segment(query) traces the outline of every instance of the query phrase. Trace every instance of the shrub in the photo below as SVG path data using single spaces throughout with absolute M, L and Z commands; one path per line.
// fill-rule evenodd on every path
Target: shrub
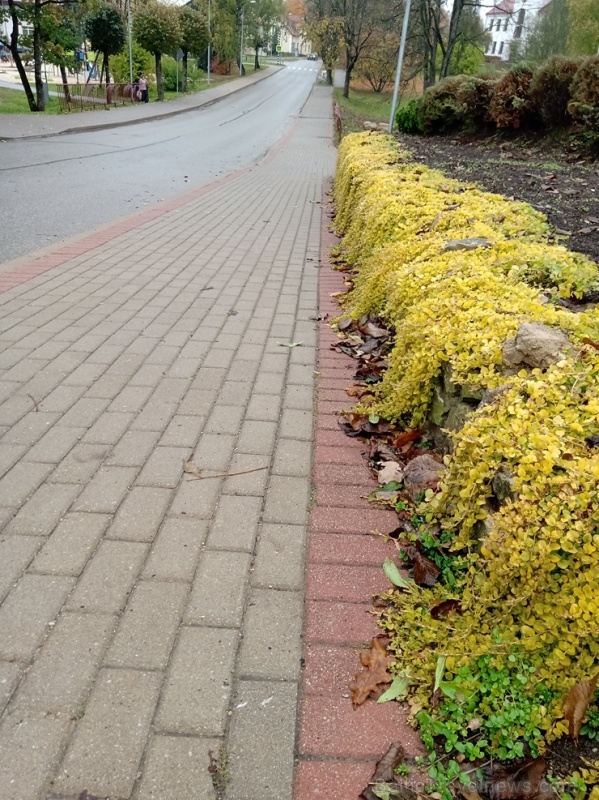
M 572 120 L 568 110 L 568 104 L 571 98 L 570 87 L 573 79 L 581 63 L 581 59 L 572 59 L 561 56 L 553 56 L 545 62 L 537 69 L 530 86 L 530 96 L 532 106 L 547 129 L 565 127 L 570 124 Z
M 464 127 L 474 131 L 484 129 L 493 124 L 490 112 L 490 105 L 497 82 L 489 79 L 484 79 L 477 77 L 471 77 L 463 82 L 458 88 L 457 99 L 460 106 Z
M 571 92 L 572 100 L 568 106 L 568 110 L 572 117 L 585 128 L 578 136 L 580 142 L 593 156 L 599 156 L 599 55 L 586 58 L 579 67 L 571 84 Z
M 443 134 L 458 130 L 462 127 L 462 116 L 460 104 L 457 97 L 458 90 L 464 81 L 468 80 L 466 76 L 456 76 L 445 79 L 436 85 L 429 88 L 425 91 L 420 103 L 420 114 L 423 130 L 427 134 Z
M 411 134 L 415 134 L 422 133 L 423 129 L 420 112 L 420 103 L 417 99 L 412 99 L 397 109 L 396 117 L 397 127 L 400 132 Z
M 425 552 L 441 554 L 454 582 L 442 579 L 430 588 L 414 584 L 385 593 L 379 622 L 390 638 L 388 649 L 397 659 L 391 671 L 408 679 L 424 741 L 432 748 L 434 737 L 443 737 L 446 752 L 458 751 L 471 760 L 492 757 L 508 760 L 542 752 L 548 741 L 568 733 L 563 700 L 576 683 L 594 677 L 599 669 L 599 601 L 596 596 L 599 561 L 599 453 L 588 440 L 599 434 L 599 354 L 594 345 L 599 335 L 599 310 L 573 314 L 543 301 L 535 287 L 550 285 L 563 292 L 583 290 L 597 280 L 598 266 L 581 256 L 547 244 L 543 237 L 543 217 L 529 208 L 445 178 L 438 172 L 403 162 L 390 137 L 347 136 L 340 147 L 335 189 L 338 228 L 350 238 L 358 226 L 364 234 L 362 252 L 354 235 L 355 288 L 346 298 L 351 316 L 372 307 L 397 334 L 388 369 L 369 410 L 419 425 L 426 417 L 434 383 L 443 367 L 454 383 L 468 390 L 503 386 L 503 390 L 467 416 L 463 429 L 455 434 L 439 495 L 429 491 L 412 521 L 419 527 L 413 538 Z M 508 377 L 501 370 L 502 344 L 525 322 L 540 321 L 566 332 L 574 348 L 548 370 L 536 369 Z M 448 239 L 478 236 L 487 231 L 488 246 L 471 251 L 445 249 Z M 512 498 L 500 504 L 493 494 L 493 478 L 502 470 L 513 476 Z M 391 210 L 383 228 L 371 230 L 379 217 L 365 209 L 368 202 Z M 439 613 L 445 601 L 454 601 L 455 613 Z M 429 525 L 440 531 L 436 540 Z
M 182 91 L 182 81 L 183 67 L 182 62 L 177 63 L 174 58 L 168 56 L 162 58 L 163 82 L 165 90 L 172 91 L 177 91 L 177 68 L 178 70 L 178 90 Z M 202 76 L 201 72 L 198 68 L 194 60 L 189 59 L 188 64 L 188 91 L 194 88 L 194 84 L 197 84 Z
M 132 61 L 133 77 L 134 81 L 140 78 L 142 74 L 149 76 L 154 72 L 154 57 L 149 52 L 145 50 L 134 40 L 132 43 Z M 130 78 L 129 65 L 129 53 L 126 46 L 120 53 L 112 58 L 110 63 L 115 83 L 129 83 Z
M 490 109 L 491 116 L 498 128 L 510 128 L 517 129 L 527 122 L 531 121 L 530 85 L 533 77 L 532 69 L 524 65 L 514 67 L 501 78 L 495 87 Z

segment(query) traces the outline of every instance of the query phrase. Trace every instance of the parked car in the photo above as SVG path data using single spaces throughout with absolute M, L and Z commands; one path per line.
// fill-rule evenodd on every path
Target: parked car
M 316 61 L 317 59 L 317 54 L 315 53 L 310 53 L 307 58 L 308 60 L 312 61 Z

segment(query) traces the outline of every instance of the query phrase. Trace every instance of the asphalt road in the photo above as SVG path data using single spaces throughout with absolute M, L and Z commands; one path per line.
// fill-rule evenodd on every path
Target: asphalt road
M 280 138 L 303 106 L 318 75 L 318 64 L 299 61 L 246 89 L 205 108 L 174 117 L 125 127 L 39 139 L 0 142 L 0 263 L 64 239 L 209 182 L 217 177 L 258 161 Z

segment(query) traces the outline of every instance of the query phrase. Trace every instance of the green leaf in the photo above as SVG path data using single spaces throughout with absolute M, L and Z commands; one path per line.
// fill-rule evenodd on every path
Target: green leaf
M 394 562 L 387 558 L 383 564 L 383 571 L 387 578 L 396 586 L 403 589 L 407 589 L 411 588 L 411 582 L 404 578 L 401 574 L 397 566 Z
M 371 787 L 371 790 L 374 795 L 381 800 L 392 800 L 391 792 L 393 792 L 393 796 L 395 796 L 395 791 L 394 793 L 393 787 L 388 784 L 378 784 L 375 786 Z
M 397 699 L 397 698 L 406 694 L 410 684 L 409 679 L 403 675 L 397 675 L 394 679 L 390 686 L 378 699 L 377 703 L 382 703 Z
M 379 492 L 394 492 L 400 490 L 400 484 L 396 481 L 390 481 L 378 489 Z
M 380 421 L 380 417 L 379 415 L 375 413 L 371 413 L 368 418 L 369 422 L 372 424 L 376 424 Z
M 304 343 L 300 342 L 298 342 L 282 343 L 278 342 L 279 346 L 285 346 L 291 348 L 295 347 L 300 346 Z
M 439 656 L 436 667 L 434 687 L 433 691 L 435 692 L 439 689 L 445 668 L 446 658 L 445 656 Z

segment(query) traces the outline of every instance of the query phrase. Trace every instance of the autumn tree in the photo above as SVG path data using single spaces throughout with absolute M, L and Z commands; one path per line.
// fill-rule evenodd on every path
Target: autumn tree
M 67 67 L 73 64 L 73 53 L 81 44 L 84 37 L 81 22 L 70 10 L 62 6 L 50 6 L 42 18 L 42 42 L 43 56 L 46 61 L 59 67 L 66 99 L 70 99 L 69 87 L 67 77 Z
M 179 14 L 177 8 L 173 6 L 168 6 L 155 2 L 151 2 L 141 7 L 135 14 L 133 22 L 133 32 L 136 39 L 142 47 L 154 55 L 155 59 L 157 88 L 159 101 L 164 101 L 164 89 L 162 77 L 162 55 L 174 52 L 180 45 L 182 36 Z
M 183 67 L 182 74 L 182 87 L 183 93 L 187 91 L 188 60 L 189 54 L 196 58 L 200 58 L 207 48 L 209 41 L 209 32 L 207 22 L 204 16 L 199 10 L 192 6 L 181 6 L 179 10 L 181 33 L 180 48 L 183 53 L 182 63 Z
M 107 3 L 91 13 L 85 18 L 85 31 L 93 50 L 102 54 L 103 58 L 103 66 L 100 75 L 100 84 L 102 80 L 102 71 L 106 76 L 106 84 L 110 83 L 109 60 L 110 56 L 118 54 L 125 45 L 126 37 L 126 29 L 124 19 L 120 11 L 114 6 Z
M 340 18 L 324 17 L 322 19 L 312 22 L 306 23 L 305 28 L 306 34 L 311 41 L 313 46 L 320 56 L 327 76 L 326 81 L 328 85 L 333 85 L 333 72 L 336 63 L 339 58 L 343 34 L 343 22 Z
M 256 0 L 256 2 L 247 5 L 246 14 L 246 27 L 248 39 L 255 53 L 255 61 L 254 66 L 256 70 L 260 69 L 259 58 L 259 49 L 265 47 L 272 36 L 272 32 L 282 15 L 283 11 L 283 6 L 280 0 Z
M 599 0 L 570 0 L 569 7 L 570 18 L 569 49 L 571 55 L 593 55 L 599 51 Z
M 553 0 L 540 15 L 539 14 L 525 44 L 524 55 L 527 61 L 541 62 L 553 55 L 564 55 L 567 51 L 570 28 L 569 11 L 569 0 Z

